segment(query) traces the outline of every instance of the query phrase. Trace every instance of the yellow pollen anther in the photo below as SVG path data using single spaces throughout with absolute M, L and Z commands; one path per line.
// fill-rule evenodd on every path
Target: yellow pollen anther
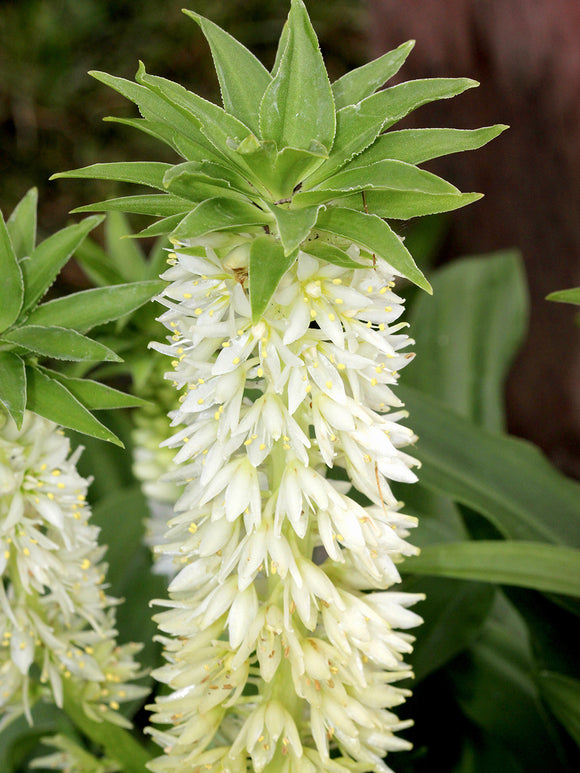
M 375 386 L 378 382 L 376 378 L 372 378 L 370 382 L 371 384 L 371 386 Z
M 198 308 L 195 309 L 194 312 L 195 315 L 198 316 L 202 314 L 202 309 L 198 307 Z
M 190 293 L 183 293 L 183 298 L 186 299 L 190 299 L 192 298 L 192 294 Z
M 332 313 L 328 315 L 329 320 L 331 321 L 335 321 L 336 318 L 334 314 L 333 315 Z
M 198 405 L 201 405 L 205 402 L 204 398 L 199 398 L 197 402 Z
M 328 389 L 332 389 L 333 385 L 333 382 L 329 380 L 325 382 L 325 385 Z
M 343 302 L 344 302 L 342 298 L 336 298 L 335 301 L 336 304 L 343 304 Z
M 57 469 L 56 469 L 52 471 L 52 475 L 56 477 L 60 476 L 61 475 L 61 471 Z
M 384 309 L 384 311 L 388 313 L 392 311 L 392 307 L 390 306 L 386 306 Z
M 386 287 L 382 287 L 379 292 L 381 293 L 379 294 L 385 294 L 387 290 L 387 288 Z
M 235 365 L 239 364 L 240 360 L 240 358 L 239 357 L 235 357 L 232 362 L 233 362 L 234 366 Z
M 91 563 L 89 559 L 85 558 L 82 562 L 81 565 L 81 569 L 86 570 L 91 567 Z
M 332 282 L 333 284 L 338 285 L 342 284 L 342 280 L 340 278 L 336 278 L 332 280 Z
M 316 310 L 312 309 L 310 311 L 310 315 L 313 320 L 315 318 L 317 314 Z
M 371 285 L 370 284 L 367 288 L 367 292 L 370 293 L 373 291 L 373 286 Z
M 346 369 L 346 365 L 343 363 L 338 363 L 337 366 L 338 370 L 344 370 Z

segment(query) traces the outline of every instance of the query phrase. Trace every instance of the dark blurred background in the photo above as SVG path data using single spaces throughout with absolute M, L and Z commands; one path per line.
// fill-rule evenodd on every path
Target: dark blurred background
M 573 307 L 544 301 L 547 292 L 580 284 L 580 3 L 576 0 L 371 0 L 310 0 L 308 5 L 332 78 L 413 37 L 418 43 L 403 71 L 403 78 L 470 75 L 483 85 L 454 100 L 422 108 L 407 125 L 474 127 L 501 122 L 511 124 L 511 129 L 485 149 L 429 165 L 464 190 L 484 191 L 486 199 L 449 217 L 438 253 L 437 264 L 464 255 L 517 246 L 523 252 L 531 299 L 530 334 L 511 373 L 507 389 L 509 429 L 534 441 L 567 473 L 580 478 L 580 340 Z M 109 160 L 172 160 L 169 150 L 136 131 L 100 120 L 106 115 L 135 116 L 134 109 L 124 98 L 88 77 L 87 70 L 100 69 L 131 79 L 141 58 L 150 72 L 174 79 L 209 98 L 217 98 L 217 85 L 209 51 L 196 25 L 181 14 L 182 0 L 3 0 L 0 4 L 0 206 L 6 216 L 31 185 L 40 188 L 39 228 L 43 236 L 65 225 L 72 207 L 116 194 L 113 184 L 95 181 L 47 181 L 53 172 Z M 270 66 L 289 3 L 285 0 L 198 0 L 189 6 L 228 29 Z M 64 280 L 73 286 L 87 283 L 81 272 L 69 267 Z

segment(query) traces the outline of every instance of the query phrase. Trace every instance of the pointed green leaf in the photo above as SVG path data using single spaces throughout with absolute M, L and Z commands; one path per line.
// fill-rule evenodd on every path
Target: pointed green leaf
M 410 40 L 404 43 L 397 48 L 370 62 L 360 67 L 350 71 L 332 84 L 332 88 L 337 110 L 350 105 L 358 103 L 373 93 L 398 72 L 413 48 L 415 41 Z
M 274 64 L 271 73 L 272 77 L 276 76 L 278 72 L 285 52 L 289 42 L 290 34 L 290 28 L 288 20 L 286 20 L 283 26 L 280 38 L 279 39 Z
M 57 359 L 75 361 L 121 361 L 118 355 L 107 347 L 73 330 L 55 326 L 25 325 L 27 326 L 15 329 L 4 335 L 2 340 L 11 343 L 42 356 Z
M 538 684 L 542 696 L 552 711 L 574 740 L 580 747 L 580 681 L 569 676 L 549 671 L 541 671 L 538 676 Z
M 266 90 L 260 109 L 260 126 L 262 138 L 276 142 L 279 149 L 290 147 L 308 149 L 313 139 L 328 149 L 332 147 L 336 126 L 334 99 L 316 36 L 302 0 L 292 0 L 288 23 L 288 40 L 275 77 Z
M 21 262 L 25 289 L 23 310 L 27 311 L 34 307 L 52 284 L 58 273 L 87 236 L 89 232 L 102 222 L 103 216 L 94 216 L 85 219 L 79 223 L 67 227 L 49 237 L 35 248 L 29 259 Z
M 337 112 L 337 127 L 335 141 L 330 157 L 308 180 L 309 187 L 319 184 L 372 144 L 381 132 L 401 119 L 413 110 L 423 105 L 436 100 L 450 98 L 478 85 L 476 81 L 464 78 L 452 79 L 437 78 L 410 81 L 389 88 L 368 97 L 356 105 L 345 107 Z
M 161 280 L 146 280 L 139 282 L 91 289 L 53 300 L 38 306 L 31 314 L 28 321 L 29 325 L 56 326 L 63 328 L 70 328 L 84 334 L 94 327 L 119 318 L 135 310 L 148 301 L 163 288 L 164 284 Z
M 255 133 L 259 132 L 259 106 L 265 91 L 271 80 L 271 76 L 258 59 L 242 44 L 214 23 L 196 13 L 184 9 L 184 13 L 199 24 L 210 46 L 219 81 L 222 98 L 225 110 L 239 119 Z
M 169 80 L 160 77 L 147 74 L 142 64 L 136 77 L 139 82 L 166 103 L 179 111 L 198 126 L 201 134 L 209 144 L 210 149 L 213 149 L 226 158 L 237 168 L 243 172 L 247 171 L 235 149 L 239 143 L 251 134 L 250 129 L 235 117 L 228 114 L 220 107 L 187 90 L 182 86 Z
M 0 306 L 0 332 L 10 327 L 18 318 L 23 304 L 24 288 L 22 272 L 1 212 L 0 213 L 0 273 L 3 285 L 2 302 Z
M 340 198 L 338 204 L 342 207 L 373 213 L 381 218 L 406 220 L 411 218 L 451 211 L 468 205 L 477 201 L 482 198 L 482 194 L 476 193 L 450 193 L 444 194 L 397 190 L 371 190 L 366 191 L 364 200 L 361 193 L 345 196 L 343 192 L 336 192 L 336 199 Z
M 201 203 L 181 221 L 178 227 L 172 232 L 172 236 L 178 239 L 196 238 L 210 232 L 227 229 L 258 225 L 264 225 L 273 222 L 272 215 L 248 203 L 221 197 L 217 197 Z
M 450 410 L 442 403 L 406 385 L 399 384 L 397 391 L 412 416 L 412 426 L 420 438 L 412 453 L 422 462 L 421 485 L 447 494 L 456 501 L 466 505 L 485 516 L 505 537 L 517 540 L 536 540 L 580 547 L 580 486 L 554 469 L 534 446 L 516 438 L 495 435 L 476 427 Z
M 431 294 L 431 287 L 407 250 L 399 236 L 392 230 L 388 224 L 375 215 L 337 207 L 332 207 L 320 212 L 316 226 L 319 229 L 350 240 L 386 261 L 399 273 Z
M 120 212 L 161 217 L 165 217 L 188 211 L 191 207 L 191 202 L 169 194 L 147 194 L 115 198 L 75 208 L 71 213 L 96 212 Z
M 134 407 L 141 407 L 149 405 L 147 401 L 133 395 L 123 392 L 101 383 L 89 379 L 69 377 L 46 368 L 40 368 L 42 373 L 64 385 L 69 392 L 86 406 L 90 411 L 97 410 L 112 409 Z
M 348 254 L 339 248 L 320 239 L 316 239 L 302 246 L 303 251 L 315 257 L 327 262 L 346 268 L 365 268 L 366 266 L 351 259 Z
M 243 193 L 235 189 L 228 180 L 198 171 L 200 166 L 197 162 L 187 162 L 174 167 L 166 174 L 164 181 L 165 188 L 173 194 L 193 202 L 200 202 L 210 198 L 225 197 L 247 201 L 247 193 Z
M 198 161 L 211 160 L 219 161 L 224 159 L 211 147 L 204 136 L 204 141 L 208 145 L 201 145 L 173 129 L 170 125 L 158 121 L 143 119 L 130 119 L 111 116 L 102 120 L 129 126 L 145 133 L 166 144 L 185 159 Z
M 186 113 L 181 109 L 170 103 L 158 94 L 143 85 L 101 72 L 93 71 L 89 74 L 120 93 L 139 107 L 142 117 L 151 122 L 149 127 L 157 131 L 162 127 L 170 127 L 173 132 L 184 137 L 195 145 L 206 149 L 214 156 L 215 150 L 210 142 L 201 131 L 200 124 L 196 117 L 190 113 Z M 163 136 L 167 137 L 167 128 L 162 129 Z
M 172 233 L 176 228 L 187 216 L 182 213 L 161 219 L 152 224 L 136 234 L 134 234 L 132 238 L 145 238 L 156 237 Z
M 427 300 L 422 294 L 416 297 L 410 315 L 411 328 L 422 331 L 415 345 L 415 359 L 412 367 L 404 371 L 403 381 L 442 401 L 452 410 L 491 431 L 503 430 L 504 380 L 525 334 L 527 315 L 526 283 L 520 255 L 515 250 L 501 253 L 456 261 L 438 270 L 432 277 L 434 296 Z
M 133 232 L 125 216 L 120 212 L 110 212 L 105 221 L 105 240 L 107 252 L 110 256 L 126 281 L 133 282 L 145 279 L 147 268 L 146 259 L 142 250 L 135 241 L 129 238 Z
M 253 320 L 257 322 L 266 309 L 282 277 L 295 260 L 297 255 L 297 251 L 286 257 L 282 244 L 271 237 L 265 235 L 255 238 L 252 242 L 250 252 L 249 288 Z
M 575 304 L 576 305 L 580 305 L 580 287 L 576 288 L 572 288 L 553 292 L 546 296 L 546 300 Z
M 282 206 L 271 205 L 271 210 L 275 217 L 279 235 L 284 248 L 284 253 L 286 256 L 293 252 L 310 233 L 316 221 L 320 207 L 316 206 L 300 209 L 287 209 Z
M 432 173 L 419 169 L 414 165 L 391 159 L 385 159 L 366 166 L 343 170 L 332 176 L 319 185 L 317 189 L 347 190 L 374 189 L 388 189 L 409 190 L 430 193 L 458 193 L 458 189 L 450 183 Z
M 156 162 L 119 162 L 117 163 L 101 163 L 73 170 L 57 173 L 51 176 L 51 180 L 64 178 L 101 179 L 140 184 L 164 190 L 163 179 L 165 173 L 173 166 L 169 164 Z
M 122 447 L 121 441 L 90 413 L 79 400 L 72 395 L 62 384 L 33 367 L 26 367 L 28 387 L 27 409 L 64 427 L 101 439 L 106 440 Z
M 394 159 L 412 164 L 419 164 L 446 155 L 480 148 L 498 136 L 508 127 L 503 124 L 471 130 L 427 128 L 423 129 L 410 129 L 388 132 L 379 136 L 372 145 L 348 164 L 348 170 L 386 159 Z
M 15 422 L 19 430 L 21 428 L 26 402 L 26 374 L 23 360 L 12 352 L 6 351 L 0 351 L 0 402 L 6 409 Z
M 37 221 L 37 212 L 38 190 L 32 187 L 25 195 L 17 205 L 10 216 L 6 225 L 16 255 L 19 261 L 30 255 L 34 249 L 36 241 Z
M 425 546 L 420 555 L 406 560 L 402 571 L 409 573 L 439 576 L 532 588 L 544 592 L 565 594 L 580 597 L 580 550 L 567 547 L 533 542 L 492 540 L 493 541 L 474 540 Z

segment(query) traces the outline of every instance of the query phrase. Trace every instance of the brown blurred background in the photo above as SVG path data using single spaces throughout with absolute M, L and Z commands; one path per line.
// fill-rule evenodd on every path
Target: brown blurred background
M 452 157 L 428 166 L 464 189 L 485 192 L 486 199 L 452 216 L 437 262 L 514 246 L 523 252 L 531 297 L 530 334 L 508 382 L 509 427 L 513 433 L 532 439 L 567 473 L 580 478 L 580 338 L 573 307 L 544 301 L 548 292 L 580 284 L 580 3 L 575 0 L 311 0 L 307 4 L 333 78 L 411 37 L 418 43 L 403 71 L 403 78 L 469 75 L 483 85 L 452 101 L 422 108 L 408 125 L 474 127 L 502 122 L 513 128 L 482 151 Z M 195 24 L 181 14 L 182 0 L 16 0 L 0 2 L 0 206 L 6 216 L 29 187 L 37 184 L 41 195 L 39 225 L 44 236 L 65 224 L 71 207 L 116 194 L 115 186 L 105 182 L 47 181 L 51 173 L 103 161 L 155 159 L 172 160 L 168 150 L 132 130 L 100 120 L 106 115 L 133 116 L 133 105 L 85 74 L 99 68 L 131 79 L 141 58 L 151 72 L 177 80 L 210 98 L 216 98 L 217 85 L 207 46 Z M 198 0 L 189 6 L 217 22 L 245 43 L 269 66 L 288 7 L 288 0 Z M 65 281 L 78 285 L 86 280 L 70 268 Z

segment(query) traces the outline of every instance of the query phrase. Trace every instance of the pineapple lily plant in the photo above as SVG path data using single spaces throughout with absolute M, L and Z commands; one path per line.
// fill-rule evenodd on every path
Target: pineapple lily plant
M 78 207 L 77 212 L 108 212 L 118 227 L 123 213 L 156 218 L 137 235 L 165 237 L 171 245 L 135 274 L 105 274 L 80 242 L 99 219 L 92 216 L 54 238 L 54 251 L 29 242 L 33 208 L 26 198 L 0 235 L 4 266 L 17 300 L 2 309 L 0 397 L 2 401 L 2 532 L 6 545 L 1 604 L 9 640 L 0 671 L 9 712 L 27 711 L 31 694 L 85 710 L 78 727 L 108 755 L 100 759 L 60 734 L 51 741 L 70 770 L 150 770 L 159 773 L 294 773 L 391 771 L 392 752 L 411 748 L 401 733 L 413 722 L 396 714 L 410 693 L 412 633 L 422 618 L 410 608 L 425 596 L 420 585 L 395 589 L 406 566 L 416 573 L 511 582 L 491 565 L 504 544 L 457 542 L 461 549 L 439 560 L 429 545 L 421 555 L 409 537 L 418 520 L 400 502 L 401 484 L 415 483 L 422 456 L 398 387 L 399 372 L 413 359 L 401 292 L 407 282 L 431 294 L 431 287 L 399 235 L 401 221 L 456 209 L 478 199 L 419 166 L 445 154 L 481 147 L 506 128 L 392 130 L 394 124 L 427 102 L 454 97 L 478 84 L 468 79 L 427 79 L 382 86 L 398 72 L 413 47 L 409 42 L 331 83 L 303 0 L 292 0 L 272 72 L 215 23 L 187 10 L 208 41 L 217 71 L 223 108 L 139 66 L 135 82 L 102 73 L 92 73 L 138 106 L 140 118 L 115 119 L 165 142 L 181 159 L 175 164 L 155 162 L 102 163 L 55 176 L 134 183 L 154 190 Z M 105 573 L 85 506 L 74 502 L 87 490 L 56 424 L 115 441 L 91 410 L 143 404 L 76 372 L 40 363 L 40 358 L 110 361 L 96 373 L 115 374 L 110 330 L 89 340 L 86 331 L 117 319 L 119 336 L 131 313 L 154 294 L 163 311 L 147 357 L 133 344 L 123 348 L 137 393 L 153 402 L 136 421 L 134 468 L 152 508 L 169 518 L 154 549 L 170 576 L 166 597 L 153 600 L 164 661 L 152 671 L 157 684 L 143 746 L 124 730 L 111 737 L 109 723 L 130 724 L 118 711 L 121 696 L 138 697 L 144 689 L 129 682 L 139 675 L 130 644 L 114 648 L 113 599 L 98 590 Z M 97 283 L 115 283 L 36 306 L 66 258 L 75 251 Z M 515 558 L 510 581 L 547 591 L 579 594 L 580 588 L 564 572 L 531 582 L 528 553 Z M 542 544 L 531 557 L 572 566 L 574 550 Z M 407 389 L 405 393 L 428 428 L 447 417 Z M 143 309 L 135 316 L 134 339 L 153 328 Z M 476 484 L 459 501 L 478 509 Z M 492 512 L 491 521 L 510 538 L 509 527 Z M 100 685 L 113 668 L 114 691 Z M 94 653 L 99 635 L 103 663 Z M 518 539 L 536 538 L 520 528 Z M 33 685 L 32 663 L 41 671 Z

